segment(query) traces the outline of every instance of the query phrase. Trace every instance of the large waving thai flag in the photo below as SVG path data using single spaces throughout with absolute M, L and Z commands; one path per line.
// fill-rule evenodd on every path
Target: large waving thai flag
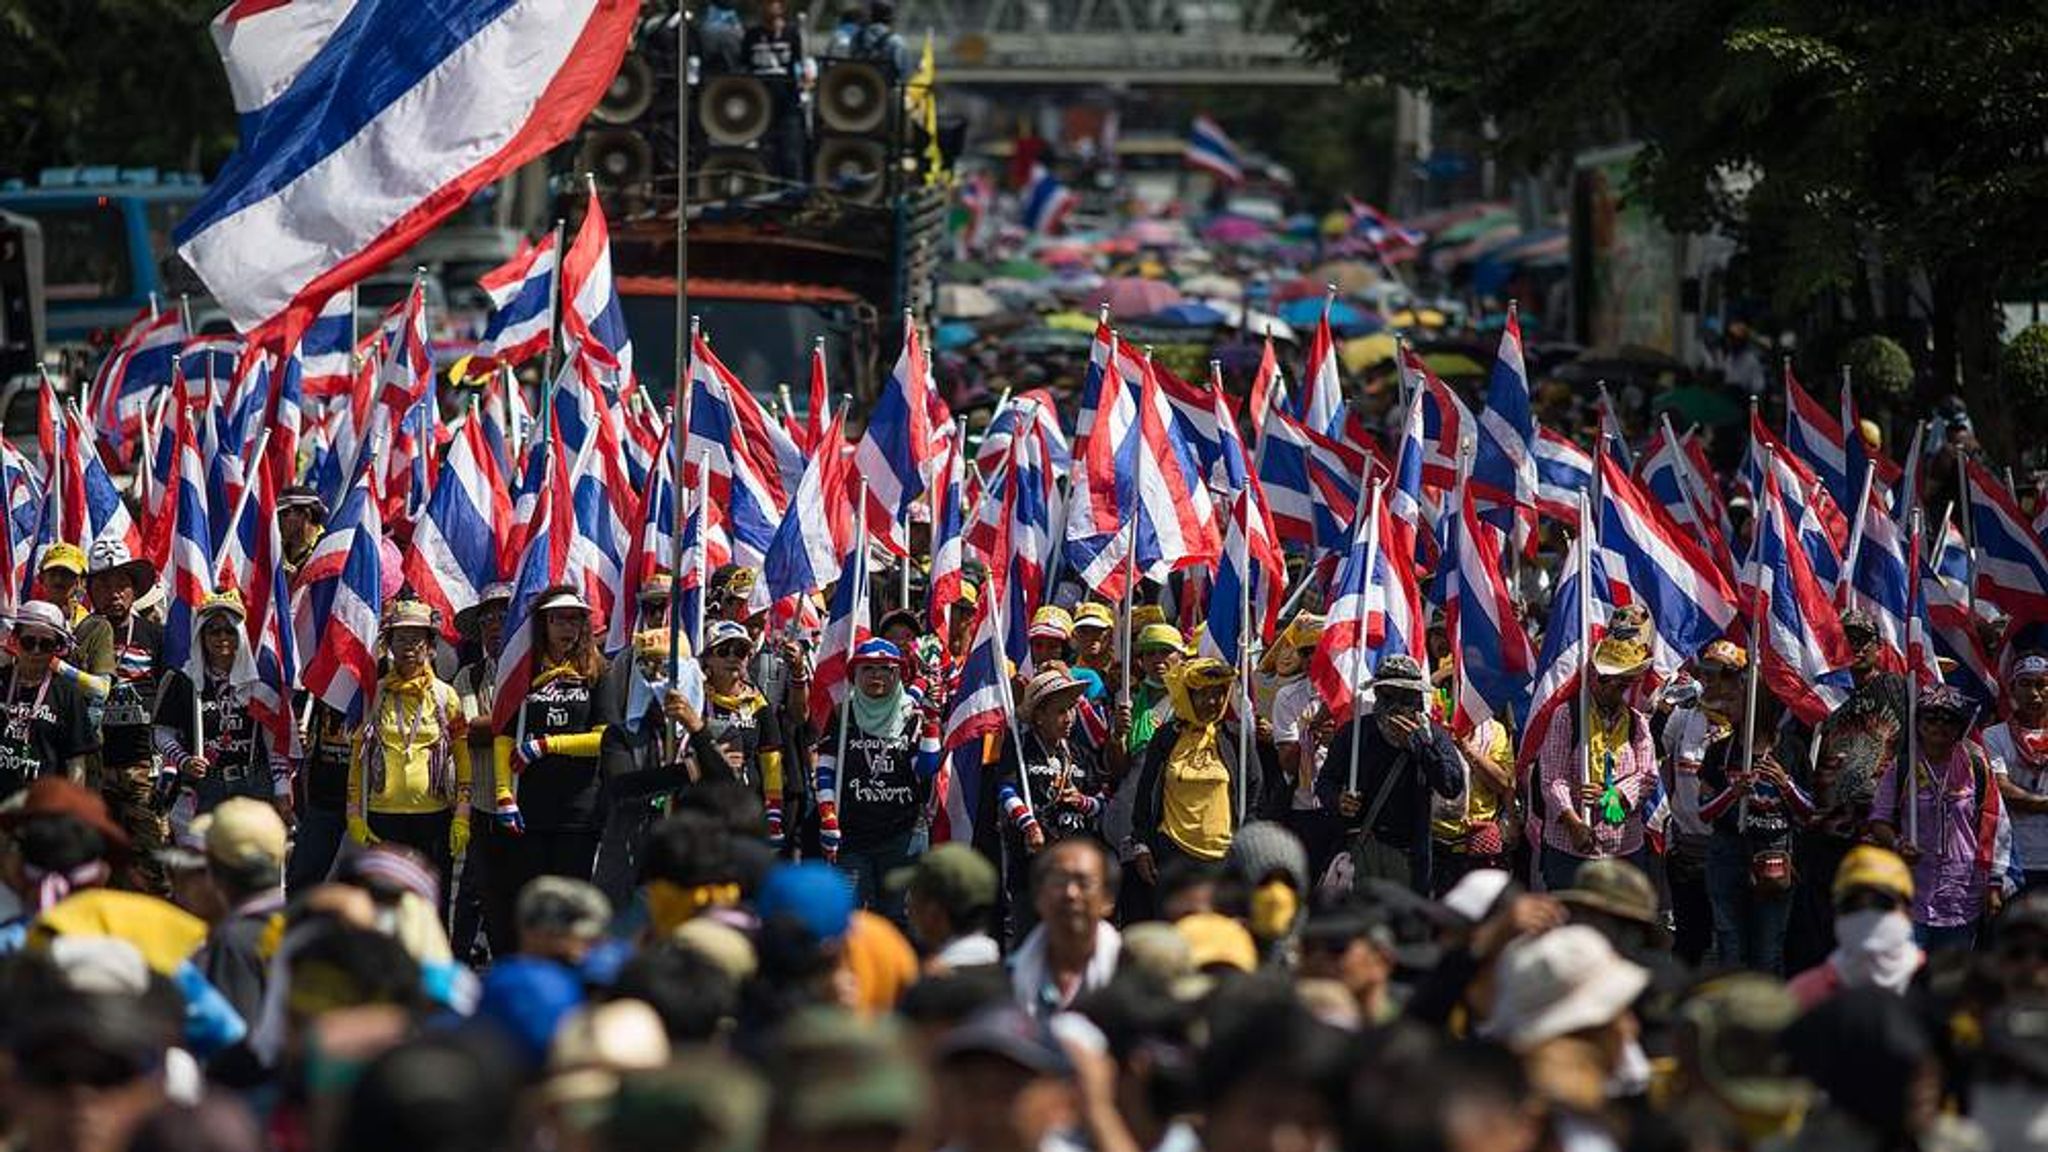
M 1021 195 L 1020 206 L 1022 215 L 1021 222 L 1025 230 L 1035 235 L 1053 235 L 1059 232 L 1066 217 L 1078 202 L 1078 198 L 1042 165 L 1035 165 Z
M 1639 602 L 1647 608 L 1657 633 L 1657 666 L 1668 674 L 1691 658 L 1707 643 L 1722 636 L 1737 615 L 1736 594 L 1728 577 L 1719 571 L 1701 544 L 1684 533 L 1662 508 L 1628 476 L 1611 455 L 1602 454 L 1597 460 L 1601 501 L 1599 535 L 1605 574 L 1616 589 L 1616 605 Z
M 807 594 L 826 588 L 839 578 L 843 561 L 853 542 L 856 525 L 846 484 L 851 464 L 843 446 L 843 412 L 835 414 L 824 430 L 824 447 L 812 456 L 770 544 L 763 562 L 763 575 L 771 600 Z M 943 612 L 948 602 L 938 592 L 945 556 L 943 531 L 934 531 L 933 610 Z M 957 474 L 959 465 L 956 458 L 950 469 Z M 950 514 L 957 520 L 957 507 Z
M 1976 460 L 1965 458 L 1965 468 L 1968 510 L 1976 552 L 1976 597 L 1988 600 L 2013 621 L 2014 630 L 2048 618 L 2048 554 L 2014 499 L 1999 480 Z
M 1485 407 L 1478 419 L 1475 452 L 1470 480 L 1474 488 L 1475 504 L 1495 527 L 1515 532 L 1517 540 L 1525 540 L 1533 524 L 1538 480 L 1534 449 L 1535 423 L 1531 408 L 1526 367 L 1517 308 L 1511 302 L 1495 360 L 1491 369 Z
M 1475 424 L 1471 412 L 1454 390 L 1432 371 L 1412 348 L 1403 347 L 1401 361 L 1403 374 L 1409 383 L 1410 394 L 1421 400 L 1423 460 L 1422 482 L 1427 488 L 1447 492 L 1457 484 L 1461 446 Z
M 1858 493 L 1850 487 L 1849 466 L 1843 428 L 1831 413 L 1799 383 L 1789 362 L 1784 366 L 1783 379 L 1787 402 L 1784 448 L 1794 454 L 1819 481 L 1839 508 L 1852 508 Z
M 1528 638 L 1515 609 L 1494 527 L 1481 522 L 1469 480 L 1459 491 L 1452 514 L 1447 516 L 1440 598 L 1453 659 L 1456 696 L 1452 719 L 1453 731 L 1465 736 L 1504 710 L 1524 715 L 1536 662 Z
M 239 0 L 216 17 L 213 27 L 240 117 L 240 143 L 211 188 L 175 231 L 178 247 L 240 330 L 250 329 L 291 309 L 309 315 L 321 302 L 398 256 L 481 189 L 571 137 L 610 83 L 633 33 L 639 5 L 629 0 Z
M 1984 708 L 1995 706 L 2001 695 L 1997 665 L 1982 643 L 1964 588 L 1939 575 L 1925 552 L 1919 552 L 1915 541 L 1917 575 L 1913 586 L 1914 618 L 1910 623 L 1908 663 L 1916 689 L 1940 680 L 1964 692 Z M 1943 659 L 1951 663 L 1944 675 L 1939 664 Z
M 1325 629 L 1310 664 L 1310 677 L 1318 695 L 1333 716 L 1346 719 L 1357 715 L 1357 697 L 1388 653 L 1414 653 L 1420 637 L 1419 595 L 1415 588 L 1412 564 L 1388 555 L 1384 535 L 1390 519 L 1386 501 L 1376 488 L 1367 496 L 1367 513 L 1360 516 L 1352 542 L 1339 564 Z
M 1147 362 L 1140 365 L 1142 380 L 1135 396 L 1117 375 L 1104 378 L 1104 397 L 1109 406 L 1091 438 L 1089 455 L 1068 516 L 1067 557 L 1085 586 L 1112 600 L 1123 595 L 1126 552 L 1135 547 L 1134 567 L 1140 576 L 1161 580 L 1173 569 L 1213 563 L 1221 544 L 1211 500 L 1192 449 L 1181 435 Z
M 511 504 L 505 487 L 497 478 L 478 420 L 471 415 L 457 436 L 441 468 L 441 476 L 417 526 L 404 561 L 405 578 L 417 595 L 440 613 L 443 635 L 453 641 L 457 635 L 454 625 L 455 616 L 479 602 L 483 588 L 499 580 L 503 546 L 510 532 Z
M 1237 666 L 1241 649 L 1271 644 L 1286 582 L 1284 561 L 1257 481 L 1254 477 L 1232 497 L 1222 557 L 1207 601 L 1206 624 L 1199 642 L 1200 652 Z
M 616 616 L 633 614 L 635 606 L 623 600 L 626 571 L 633 535 L 615 505 L 612 494 L 625 488 L 615 447 L 607 437 L 593 438 L 571 465 L 569 479 L 573 515 L 568 564 L 568 580 L 579 585 L 592 608 L 599 635 L 607 635 L 607 625 Z
M 1224 184 L 1235 185 L 1244 181 L 1244 174 L 1238 151 L 1233 141 L 1213 119 L 1205 114 L 1193 118 L 1184 151 L 1184 160 L 1188 165 L 1208 171 Z
M 577 233 L 562 258 L 562 323 L 566 339 L 577 344 L 601 367 L 616 372 L 621 383 L 632 378 L 633 352 L 614 278 L 607 222 L 594 188 L 588 194 L 585 215 Z
M 1219 385 L 1213 381 L 1206 389 L 1179 378 L 1157 362 L 1151 367 L 1181 436 L 1194 451 L 1202 482 L 1215 492 L 1231 493 L 1243 488 L 1250 473 L 1248 458 L 1237 432 L 1236 417 Z
M 1591 455 L 1568 438 L 1546 426 L 1538 425 L 1534 447 L 1537 480 L 1536 501 L 1540 513 L 1575 529 L 1578 525 L 1578 497 L 1589 490 L 1593 471 Z
M 206 470 L 200 455 L 189 411 L 180 406 L 175 434 L 174 469 L 166 494 L 165 512 L 169 523 L 170 550 L 166 574 L 169 586 L 165 614 L 164 645 L 165 667 L 184 670 L 195 685 L 203 684 L 203 654 L 196 638 L 197 609 L 214 587 L 206 487 Z
M 912 503 L 928 489 L 937 461 L 933 459 L 932 380 L 915 324 L 906 326 L 904 345 L 894 368 L 882 388 L 854 454 L 855 471 L 867 486 L 866 518 L 869 536 L 884 543 L 896 556 L 908 553 L 906 527 Z
M 1815 727 L 1840 705 L 1853 687 L 1849 672 L 1852 656 L 1826 586 L 1817 579 L 1796 539 L 1797 530 L 1774 474 L 1766 475 L 1760 497 L 1753 550 L 1743 574 L 1743 592 L 1760 634 L 1760 671 L 1771 692 L 1803 723 Z
M 353 386 L 355 377 L 353 359 L 354 323 L 356 292 L 351 288 L 335 293 L 323 302 L 298 340 L 297 354 L 302 364 L 302 391 L 306 398 L 323 398 L 347 394 Z
M 478 281 L 494 308 L 469 370 L 478 375 L 503 367 L 516 365 L 546 351 L 551 341 L 551 317 L 557 262 L 555 233 L 550 232 L 535 244 L 524 243 L 510 260 L 480 277 Z
M 302 570 L 292 612 L 299 650 L 308 653 L 301 681 L 307 692 L 354 721 L 361 717 L 367 693 L 378 675 L 375 648 L 384 591 L 382 547 L 383 525 L 367 469 L 361 470 Z

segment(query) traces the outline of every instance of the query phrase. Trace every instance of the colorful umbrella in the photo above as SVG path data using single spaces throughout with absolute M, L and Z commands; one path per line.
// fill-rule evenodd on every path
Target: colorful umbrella
M 1184 300 L 1143 318 L 1144 323 L 1161 326 L 1194 328 L 1215 327 L 1223 325 L 1226 321 L 1225 314 L 1211 306 L 1198 302 Z
M 1107 280 L 1102 289 L 1102 300 L 1108 304 L 1113 314 L 1128 317 L 1149 316 L 1181 301 L 1182 295 L 1178 289 L 1165 281 L 1130 277 Z
M 1268 230 L 1264 224 L 1248 218 L 1235 216 L 1222 216 L 1213 220 L 1203 228 L 1201 235 L 1204 240 L 1221 244 L 1246 244 L 1266 238 Z

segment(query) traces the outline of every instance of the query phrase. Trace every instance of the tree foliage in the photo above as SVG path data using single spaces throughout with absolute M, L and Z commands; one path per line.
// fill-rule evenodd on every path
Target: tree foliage
M 222 0 L 0 0 L 0 59 L 7 62 L 6 80 L 0 83 L 0 175 L 32 176 L 43 167 L 87 163 L 203 170 L 214 167 L 234 146 L 233 104 L 207 26 Z
M 2048 325 L 2036 324 L 2023 329 L 2001 351 L 1999 370 L 2001 381 L 2024 411 L 2037 416 L 2048 404 Z
M 1887 401 L 1904 400 L 1913 385 L 1913 365 L 1905 350 L 1895 341 L 1884 335 L 1865 335 L 1850 341 L 1842 350 L 1841 357 L 1843 364 L 1848 367 L 1859 394 Z

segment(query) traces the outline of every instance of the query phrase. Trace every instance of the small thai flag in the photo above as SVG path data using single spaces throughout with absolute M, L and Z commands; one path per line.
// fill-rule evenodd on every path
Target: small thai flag
M 1198 115 L 1192 122 L 1183 157 L 1188 165 L 1208 171 L 1227 184 L 1235 185 L 1243 182 L 1244 175 L 1238 152 L 1233 142 L 1215 121 L 1206 115 Z

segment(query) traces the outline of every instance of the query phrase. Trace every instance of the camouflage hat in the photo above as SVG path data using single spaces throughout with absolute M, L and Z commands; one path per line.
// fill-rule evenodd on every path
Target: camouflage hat
M 890 1018 L 867 1019 L 839 1009 L 815 1008 L 799 1012 L 782 1027 L 766 1066 L 771 1069 L 774 1111 L 778 1124 L 796 1132 L 823 1133 L 881 1128 L 908 1131 L 921 1123 L 929 1104 L 929 1085 L 900 1025 Z
M 1680 1057 L 1714 1093 L 1743 1114 L 1778 1117 L 1802 1110 L 1811 1098 L 1811 1085 L 1794 1073 L 1779 1041 L 1780 1034 L 1800 1013 L 1798 1002 L 1779 980 L 1762 974 L 1736 973 L 1703 985 L 1678 1008 Z
M 1610 858 L 1589 861 L 1579 868 L 1572 888 L 1555 893 L 1556 898 L 1566 905 L 1602 913 L 1649 927 L 1660 941 L 1669 935 L 1659 915 L 1659 902 L 1654 885 L 1641 869 L 1625 860 Z
M 1842 611 L 1839 618 L 1840 626 L 1846 637 L 1854 643 L 1858 634 L 1866 641 L 1876 639 L 1879 635 L 1879 630 L 1873 615 L 1862 609 L 1850 608 Z
M 609 1152 L 755 1152 L 763 1147 L 769 1096 L 764 1082 L 744 1065 L 723 1054 L 702 1050 L 682 1055 L 664 1068 L 622 1074 L 609 1118 L 603 1123 L 602 1144 Z

